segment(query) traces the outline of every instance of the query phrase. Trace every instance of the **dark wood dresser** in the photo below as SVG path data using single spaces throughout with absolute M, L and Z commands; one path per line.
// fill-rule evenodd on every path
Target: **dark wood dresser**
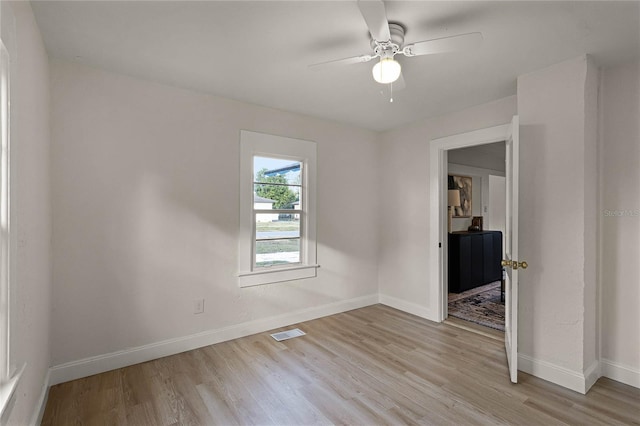
M 502 269 L 501 265 L 502 253 L 502 231 L 488 231 L 466 232 L 459 232 L 449 233 L 448 261 L 449 265 L 448 270 L 449 292 L 458 293 L 486 284 L 502 280 Z

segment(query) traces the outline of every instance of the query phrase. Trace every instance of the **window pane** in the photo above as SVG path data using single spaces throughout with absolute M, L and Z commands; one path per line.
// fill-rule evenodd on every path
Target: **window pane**
M 256 214 L 256 239 L 259 240 L 279 238 L 300 238 L 300 221 L 289 217 L 295 215 L 283 214 Z
M 268 184 L 254 184 L 254 209 L 293 209 L 298 210 L 300 209 L 301 193 L 301 188 L 297 186 L 278 185 Z
M 270 240 L 260 240 L 256 241 L 256 266 L 260 267 L 285 264 L 298 263 L 300 262 L 300 238 L 290 238 L 292 239 Z
M 254 156 L 254 182 L 288 184 L 301 185 L 301 163 L 296 161 L 291 160 Z

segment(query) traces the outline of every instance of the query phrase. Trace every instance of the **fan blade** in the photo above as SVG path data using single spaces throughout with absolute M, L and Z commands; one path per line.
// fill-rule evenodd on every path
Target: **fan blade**
M 379 0 L 374 1 L 372 0 L 358 0 L 357 4 L 373 39 L 380 42 L 384 42 L 391 39 L 390 35 L 389 26 L 386 15 L 385 7 L 383 2 Z
M 461 35 L 441 38 L 419 42 L 407 45 L 403 48 L 402 53 L 408 56 L 412 56 L 433 54 L 449 52 L 454 52 L 468 50 L 478 47 L 483 41 L 482 33 L 476 32 Z
M 314 69 L 325 67 L 348 65 L 359 63 L 369 62 L 374 57 L 371 55 L 362 55 L 358 56 L 329 61 L 309 65 L 309 68 Z

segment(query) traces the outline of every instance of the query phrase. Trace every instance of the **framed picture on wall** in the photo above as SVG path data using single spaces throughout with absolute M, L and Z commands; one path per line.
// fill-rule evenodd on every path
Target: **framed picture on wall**
M 472 216 L 472 177 L 457 175 L 448 175 L 448 190 L 458 190 L 460 197 L 460 206 L 452 206 L 452 218 L 468 218 Z

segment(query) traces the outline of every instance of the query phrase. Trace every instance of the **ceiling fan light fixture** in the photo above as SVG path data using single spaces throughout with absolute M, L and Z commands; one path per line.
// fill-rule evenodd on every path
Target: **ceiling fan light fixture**
M 401 73 L 401 64 L 391 57 L 382 58 L 382 59 L 374 65 L 372 71 L 373 77 L 376 82 L 383 84 L 388 84 L 396 81 L 399 77 Z

